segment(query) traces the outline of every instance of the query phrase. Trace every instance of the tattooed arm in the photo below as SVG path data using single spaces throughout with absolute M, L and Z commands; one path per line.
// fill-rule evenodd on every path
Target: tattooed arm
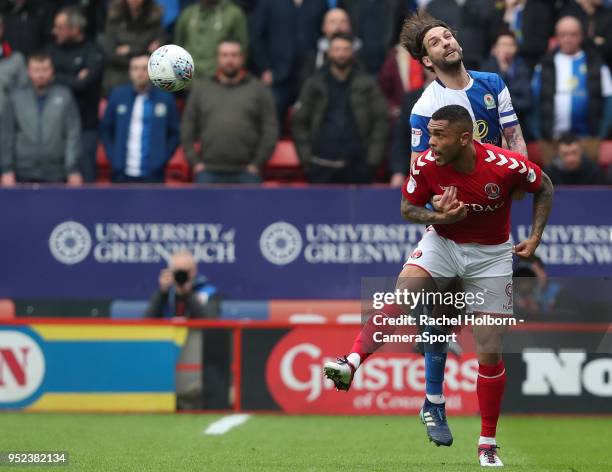
M 527 149 L 522 132 L 520 124 L 516 124 L 516 125 L 506 128 L 503 131 L 504 136 L 508 145 L 511 150 L 520 154 L 528 158 L 527 153 Z
M 541 240 L 546 223 L 551 210 L 554 192 L 553 185 L 549 177 L 542 171 L 542 182 L 540 187 L 534 195 L 533 206 L 533 218 L 531 235 L 526 240 L 521 242 L 514 247 L 514 251 L 518 257 L 529 258 L 533 255 Z

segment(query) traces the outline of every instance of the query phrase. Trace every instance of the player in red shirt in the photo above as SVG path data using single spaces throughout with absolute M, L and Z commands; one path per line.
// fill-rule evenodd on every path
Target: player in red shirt
M 473 139 L 473 123 L 468 111 L 460 105 L 450 105 L 441 108 L 433 114 L 428 126 L 430 148 L 413 162 L 410 175 L 404 186 L 401 208 L 404 218 L 415 223 L 431 225 L 406 263 L 398 279 L 396 288 L 413 292 L 444 290 L 444 282 L 455 277 L 462 278 L 465 293 L 480 294 L 482 302 L 467 308 L 477 316 L 512 316 L 512 253 L 524 258 L 531 257 L 539 244 L 552 205 L 553 187 L 549 178 L 540 168 L 520 154 L 491 145 L 479 143 Z M 497 454 L 496 431 L 505 384 L 505 370 L 501 353 L 505 326 L 472 326 L 479 364 L 477 393 L 481 415 L 481 433 L 478 444 L 479 461 L 482 466 L 503 466 Z M 348 390 L 356 370 L 365 359 L 383 344 L 375 334 L 392 334 L 396 326 L 373 322 L 375 315 L 391 318 L 409 314 L 414 307 L 406 305 L 388 304 L 370 318 L 357 337 L 349 355 L 337 361 L 325 363 L 324 374 L 331 379 L 339 390 Z M 523 190 L 534 194 L 532 231 L 530 237 L 513 247 L 510 242 L 510 211 L 513 190 Z M 444 409 L 426 400 L 420 416 L 427 428 L 430 439 L 438 445 L 451 445 L 452 440 Z M 423 207 L 434 195 L 441 195 L 438 211 L 431 211 Z

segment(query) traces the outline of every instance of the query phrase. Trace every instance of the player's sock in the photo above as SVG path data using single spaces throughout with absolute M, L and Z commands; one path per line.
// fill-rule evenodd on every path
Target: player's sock
M 375 312 L 367 321 L 356 338 L 351 349 L 351 353 L 359 356 L 361 365 L 369 356 L 384 344 L 383 342 L 374 342 L 374 334 L 379 331 L 384 335 L 391 334 L 395 331 L 396 327 L 388 324 L 378 325 L 374 323 L 374 316 L 378 314 L 386 317 L 395 318 L 400 316 L 404 313 L 399 306 L 395 304 L 385 304 L 383 308 Z
M 447 343 L 443 342 L 436 342 L 434 343 L 425 343 L 424 347 L 425 353 L 426 396 L 429 401 L 436 404 L 440 404 L 445 402 L 443 391 L 443 386 L 445 367 L 447 355 L 446 351 L 447 347 Z M 429 326 L 423 331 L 433 335 L 446 334 L 433 326 Z
M 480 436 L 478 441 L 478 445 L 497 445 L 495 437 L 490 437 Z
M 495 438 L 496 434 L 496 428 L 500 413 L 502 399 L 505 388 L 506 378 L 505 366 L 503 360 L 495 365 L 489 365 L 479 364 L 479 371 L 477 381 L 477 394 L 479 406 L 481 414 L 481 436 L 488 438 Z
M 361 357 L 358 353 L 352 352 L 347 357 L 348 362 L 352 364 L 356 371 L 357 368 L 358 369 L 361 363 Z

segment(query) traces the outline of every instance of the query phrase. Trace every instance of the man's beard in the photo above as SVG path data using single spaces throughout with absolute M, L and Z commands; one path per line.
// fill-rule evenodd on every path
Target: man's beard
M 238 75 L 240 71 L 239 67 L 234 69 L 226 69 L 222 70 L 223 75 L 227 78 L 232 79 L 236 78 Z
M 463 57 L 462 53 L 459 49 L 457 53 L 459 57 L 458 59 L 451 62 L 448 61 L 443 58 L 439 60 L 432 61 L 433 65 L 438 69 L 445 72 L 453 72 L 459 70 L 463 62 Z
M 339 62 L 334 60 L 330 60 L 330 64 L 342 71 L 344 71 L 348 69 L 352 66 L 353 62 L 352 60 L 348 60 L 344 62 Z

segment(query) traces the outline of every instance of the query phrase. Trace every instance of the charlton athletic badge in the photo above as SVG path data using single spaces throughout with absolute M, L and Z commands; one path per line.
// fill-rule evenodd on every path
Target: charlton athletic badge
M 499 198 L 501 193 L 500 188 L 497 184 L 493 183 L 487 183 L 484 188 L 485 192 L 487 195 L 489 199 L 495 199 Z
M 417 259 L 421 257 L 422 255 L 422 251 L 419 249 L 415 249 L 417 250 L 414 250 L 410 257 L 410 259 Z

